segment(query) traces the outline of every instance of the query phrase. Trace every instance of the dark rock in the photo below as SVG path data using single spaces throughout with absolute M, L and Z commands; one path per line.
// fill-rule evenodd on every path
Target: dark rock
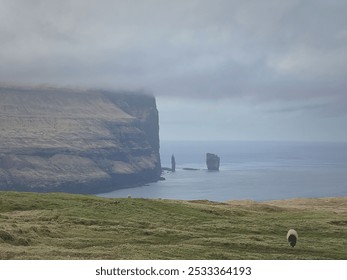
M 172 165 L 171 169 L 173 173 L 174 171 L 175 173 L 176 163 L 174 155 L 172 155 L 171 160 L 171 167 Z
M 38 191 L 46 192 L 53 191 L 63 191 L 77 193 L 98 193 L 130 185 L 156 181 L 160 179 L 161 171 L 159 152 L 159 132 L 158 113 L 154 97 L 141 94 L 133 94 L 121 92 L 89 91 L 49 88 L 30 88 L 0 87 L 0 189 L 5 190 Z
M 183 170 L 190 171 L 196 171 L 201 169 L 193 168 L 182 168 Z
M 208 153 L 206 155 L 206 163 L 208 170 L 219 170 L 220 162 L 220 157 L 214 154 Z

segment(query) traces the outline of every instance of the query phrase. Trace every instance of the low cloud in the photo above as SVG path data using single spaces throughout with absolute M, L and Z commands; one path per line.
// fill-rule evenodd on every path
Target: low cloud
M 346 104 L 347 42 L 347 2 L 343 0 L 325 1 L 321 0 L 249 1 L 212 0 L 170 1 L 153 0 L 145 1 L 111 1 L 107 0 L 39 1 L 0 0 L 0 57 L 2 64 L 0 70 L 0 82 L 20 84 L 48 84 L 64 86 L 78 86 L 133 90 L 140 89 L 153 92 L 156 96 L 168 96 L 202 98 L 235 98 L 249 100 L 253 102 L 296 101 L 323 98 L 329 103 L 341 107 L 341 102 Z

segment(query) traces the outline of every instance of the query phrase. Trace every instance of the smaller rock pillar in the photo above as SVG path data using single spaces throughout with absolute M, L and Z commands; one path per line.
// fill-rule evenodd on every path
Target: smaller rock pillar
M 174 155 L 172 155 L 171 160 L 171 168 L 172 172 L 176 172 L 175 171 L 176 164 Z

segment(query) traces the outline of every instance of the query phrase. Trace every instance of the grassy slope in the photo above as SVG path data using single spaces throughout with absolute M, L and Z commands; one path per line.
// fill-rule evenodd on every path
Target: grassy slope
M 183 201 L 136 199 L 108 199 L 89 196 L 62 194 L 40 194 L 34 193 L 0 192 L 0 259 L 347 259 L 347 198 L 316 199 L 308 200 L 278 201 L 264 203 L 246 202 L 215 203 L 206 201 Z M 291 248 L 286 240 L 286 233 L 289 228 L 296 228 L 299 234 L 299 242 L 295 248 Z

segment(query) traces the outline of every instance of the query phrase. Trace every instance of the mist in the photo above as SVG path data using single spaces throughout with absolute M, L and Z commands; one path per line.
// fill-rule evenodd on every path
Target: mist
M 160 1 L 156 0 L 144 1 L 38 1 L 13 1 L 0 0 L 0 61 L 0 80 L 1 84 L 62 86 L 150 92 L 157 97 L 161 116 L 162 138 L 172 139 L 179 134 L 191 139 L 195 134 L 197 138 L 239 139 L 254 139 L 340 141 L 347 141 L 347 81 L 347 2 L 342 0 L 324 1 L 231 1 L 227 0 L 207 1 Z

